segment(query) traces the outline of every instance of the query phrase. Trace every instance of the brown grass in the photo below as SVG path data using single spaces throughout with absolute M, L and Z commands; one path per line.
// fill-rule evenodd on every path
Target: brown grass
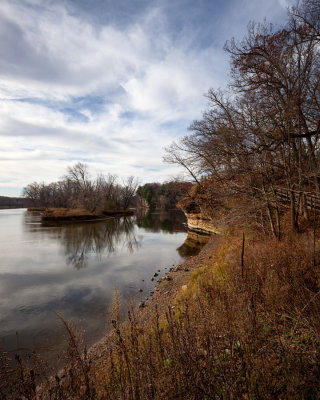
M 46 208 L 42 216 L 47 217 L 45 216 L 58 217 L 83 216 L 83 215 L 87 216 L 91 216 L 99 214 L 98 212 L 92 212 L 84 209 L 78 208 Z
M 48 208 L 42 213 L 41 217 L 43 221 L 51 221 L 55 222 L 64 221 L 77 221 L 101 219 L 105 219 L 108 216 L 118 216 L 129 215 L 133 214 L 133 210 L 100 210 L 90 211 L 83 209 L 53 208 Z
M 146 324 L 142 323 L 138 313 L 132 305 L 126 322 L 121 325 L 117 312 L 119 308 L 116 303 L 111 317 L 112 329 L 109 339 L 109 350 L 95 362 L 91 362 L 75 330 L 64 321 L 69 338 L 63 373 L 53 375 L 51 379 L 46 378 L 34 366 L 25 364 L 20 360 L 14 369 L 9 368 L 3 356 L 0 381 L 7 383 L 0 390 L 7 398 L 48 399 L 223 399 L 317 399 L 320 395 L 320 257 L 318 243 L 313 247 L 313 233 L 287 237 L 281 242 L 270 239 L 246 241 L 241 264 L 242 240 L 237 238 L 225 239 L 209 260 L 198 268 L 176 298 L 175 302 L 162 316 L 156 309 Z M 51 390 L 44 390 L 46 384 Z

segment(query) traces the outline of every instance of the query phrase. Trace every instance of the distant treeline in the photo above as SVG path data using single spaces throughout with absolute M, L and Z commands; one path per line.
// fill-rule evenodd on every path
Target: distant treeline
M 92 211 L 99 210 L 113 210 L 120 209 L 125 210 L 134 204 L 135 193 L 138 185 L 137 181 L 134 177 L 130 177 L 121 183 L 119 183 L 117 176 L 112 174 L 104 175 L 100 174 L 94 178 L 92 178 L 87 165 L 80 162 L 71 167 L 68 167 L 66 175 L 60 180 L 49 184 L 34 182 L 27 185 L 23 190 L 24 196 L 30 200 L 33 206 L 64 208 L 81 208 Z
M 47 184 L 45 183 L 34 182 L 27 185 L 23 190 L 23 194 L 28 202 L 28 206 L 41 207 L 66 208 L 80 208 L 92 211 L 101 210 L 115 210 L 119 209 L 123 210 L 137 206 L 148 207 L 152 209 L 170 209 L 175 208 L 177 203 L 186 196 L 192 185 L 190 182 L 185 182 L 173 181 L 165 183 L 148 183 L 138 187 L 138 180 L 131 176 L 120 183 L 116 175 L 109 174 L 105 175 L 100 174 L 94 178 L 92 178 L 87 165 L 79 162 L 71 167 L 67 167 L 67 173 L 61 180 Z
M 30 200 L 26 198 L 11 197 L 1 196 L 0 197 L 0 209 L 15 208 L 26 208 L 30 206 Z
M 190 182 L 171 181 L 163 184 L 159 183 L 147 183 L 142 186 L 139 186 L 137 190 L 138 200 L 138 205 L 143 206 L 147 206 L 152 209 L 171 209 L 175 208 L 177 203 L 186 196 L 188 192 L 192 185 Z M 142 198 L 145 201 L 141 201 Z

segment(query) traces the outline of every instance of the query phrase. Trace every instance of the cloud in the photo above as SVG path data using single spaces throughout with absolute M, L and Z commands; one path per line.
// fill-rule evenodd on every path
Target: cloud
M 287 1 L 288 0 L 278 0 L 279 3 L 281 7 L 283 7 L 285 10 L 288 6 L 289 8 L 289 5 Z
M 162 164 L 163 148 L 171 143 L 173 139 L 186 134 L 187 128 L 194 118 L 199 118 L 206 105 L 203 95 L 210 87 L 225 87 L 227 80 L 228 60 L 222 49 L 225 40 L 234 35 L 242 35 L 248 20 L 269 15 L 274 21 L 285 15 L 277 0 L 266 2 L 244 0 L 241 4 L 234 0 L 230 2 L 199 0 L 195 3 L 188 0 L 178 0 L 174 3 L 164 0 L 151 5 L 145 1 L 134 2 L 134 6 L 125 1 L 107 2 L 105 8 L 97 1 L 90 2 L 90 9 L 86 1 L 4 0 L 0 3 L 0 176 L 6 181 L 5 186 L 21 187 L 34 180 L 47 181 L 57 180 L 65 171 L 66 166 L 78 160 L 86 160 L 93 170 L 115 173 L 121 176 L 140 175 L 143 181 L 163 180 L 178 173 L 175 167 Z
M 81 20 L 67 13 L 66 9 L 59 5 L 38 8 L 31 8 L 25 5 L 19 5 L 13 1 L 9 3 L 5 2 L 0 5 L 2 33 L 5 39 L 4 43 L 1 47 L 1 75 L 6 78 L 4 87 L 10 95 L 20 97 L 24 92 L 31 97 L 66 99 L 70 96 L 79 96 L 94 92 L 102 92 L 113 87 L 130 70 L 134 70 L 138 61 L 139 47 L 143 46 L 139 37 L 139 32 L 129 32 L 123 34 L 109 26 L 96 28 Z M 20 44 L 17 49 L 16 43 Z

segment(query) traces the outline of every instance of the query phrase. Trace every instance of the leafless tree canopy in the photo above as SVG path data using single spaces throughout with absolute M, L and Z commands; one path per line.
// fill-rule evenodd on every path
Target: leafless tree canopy
M 228 91 L 210 89 L 207 94 L 209 105 L 201 120 L 194 121 L 190 127 L 191 134 L 172 144 L 166 151 L 165 161 L 178 164 L 185 168 L 197 183 L 209 191 L 209 180 L 216 197 L 237 197 L 252 206 L 253 212 L 256 218 L 258 213 L 268 218 L 271 225 L 271 230 L 276 236 L 280 236 L 280 228 L 276 226 L 279 211 L 275 195 L 277 188 L 286 189 L 291 203 L 292 225 L 296 230 L 299 211 L 307 214 L 303 193 L 308 192 L 319 193 L 320 176 L 319 155 L 320 113 L 320 37 L 319 33 L 320 5 L 319 0 L 306 0 L 289 12 L 289 22 L 278 30 L 268 23 L 259 24 L 251 23 L 248 28 L 248 32 L 242 41 L 231 40 L 226 43 L 225 50 L 230 54 L 231 70 L 231 79 Z
M 128 178 L 122 184 L 118 183 L 116 175 L 109 174 L 105 176 L 101 174 L 93 179 L 90 174 L 88 165 L 79 162 L 67 169 L 67 173 L 62 180 L 48 184 L 34 182 L 28 185 L 24 188 L 23 195 L 32 200 L 34 205 L 38 206 L 53 207 L 82 208 L 87 210 L 94 211 L 98 208 L 103 209 L 127 209 L 132 203 L 138 184 L 138 180 L 132 176 Z

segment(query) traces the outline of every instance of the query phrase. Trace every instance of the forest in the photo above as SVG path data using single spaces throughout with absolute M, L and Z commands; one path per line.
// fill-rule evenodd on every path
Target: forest
M 31 205 L 31 201 L 29 199 L 25 198 L 18 197 L 14 197 L 0 196 L 0 209 L 13 208 L 25 208 Z
M 127 210 L 130 206 L 134 205 L 133 201 L 138 184 L 138 181 L 132 176 L 122 182 L 118 182 L 117 176 L 110 174 L 106 175 L 100 174 L 94 178 L 91 176 L 88 165 L 80 162 L 79 162 L 67 168 L 67 173 L 61 180 L 49 184 L 34 182 L 27 185 L 23 191 L 23 196 L 30 200 L 35 207 L 69 208 L 74 209 L 82 208 L 87 211 L 94 212 L 99 209 L 102 210 L 113 210 L 118 209 Z
M 145 204 L 148 208 L 153 209 L 174 209 L 181 199 L 187 196 L 192 186 L 192 182 L 184 182 L 176 180 L 163 183 L 163 184 L 155 182 L 151 183 L 147 183 L 143 185 L 138 187 L 137 192 L 138 197 L 138 201 L 137 206 L 142 205 L 141 199 L 145 199 Z

